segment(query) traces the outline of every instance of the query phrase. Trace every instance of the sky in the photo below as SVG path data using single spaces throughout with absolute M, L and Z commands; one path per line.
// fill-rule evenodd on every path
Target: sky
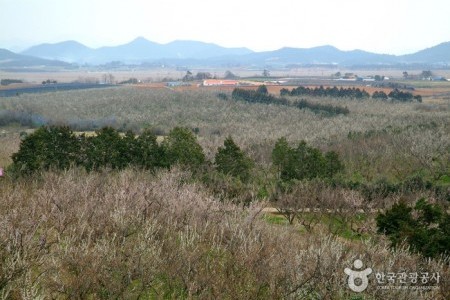
M 238 0 L 216 1 L 183 0 L 19 0 L 0 0 L 0 48 L 18 51 L 39 43 L 54 43 L 69 40 L 75 40 L 93 48 L 118 45 L 130 42 L 138 36 L 159 43 L 166 43 L 176 40 L 193 40 L 213 43 L 227 47 L 246 47 L 255 51 L 268 51 L 286 47 L 306 48 L 325 45 L 331 45 L 343 50 L 360 49 L 373 52 L 398 55 L 412 53 L 450 40 L 450 0 L 444 0 L 296 0 L 258 1 Z

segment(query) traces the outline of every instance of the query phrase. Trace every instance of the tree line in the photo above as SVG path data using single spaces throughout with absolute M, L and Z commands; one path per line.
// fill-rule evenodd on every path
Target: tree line
M 81 166 L 90 172 L 101 168 L 122 169 L 129 166 L 136 166 L 151 170 L 168 167 L 176 162 L 184 165 L 194 165 L 203 163 L 205 158 L 201 148 L 190 130 L 183 128 L 174 128 L 161 145 L 157 141 L 157 136 L 149 129 L 145 130 L 137 137 L 131 130 L 124 134 L 111 127 L 105 127 L 97 131 L 92 137 L 84 134 L 77 135 L 67 126 L 42 126 L 22 140 L 19 151 L 12 155 L 13 164 L 12 170 L 21 174 L 31 174 L 41 170 L 56 169 L 67 169 L 73 166 Z
M 288 89 L 284 88 L 280 90 L 280 96 L 301 96 L 322 97 L 345 98 L 350 98 L 361 99 L 370 98 L 370 94 L 364 90 L 357 88 L 345 88 L 341 87 L 339 89 L 335 86 L 331 88 L 330 87 L 324 88 L 323 86 L 312 88 L 302 86 L 298 86 L 300 87 L 295 88 L 290 91 Z
M 323 86 L 313 88 L 301 86 L 295 88 L 290 91 L 288 89 L 284 88 L 280 90 L 280 96 L 301 96 L 320 97 L 343 98 L 348 98 L 361 100 L 366 99 L 373 98 L 371 99 L 386 100 L 391 99 L 396 101 L 409 102 L 413 101 L 422 102 L 422 97 L 419 95 L 414 95 L 409 92 L 403 92 L 396 88 L 387 94 L 383 91 L 375 91 L 371 96 L 368 92 L 363 89 L 355 88 L 356 87 L 348 88 L 342 88 L 344 87 L 337 88 L 336 86 L 324 88 Z
M 188 168 L 194 172 L 201 172 L 202 168 L 211 165 L 206 159 L 205 155 L 192 130 L 182 127 L 174 127 L 161 143 L 157 141 L 157 137 L 151 130 L 147 129 L 137 136 L 130 131 L 123 135 L 111 127 L 106 127 L 97 131 L 95 135 L 89 136 L 83 134 L 77 135 L 67 126 L 43 126 L 24 138 L 21 142 L 19 151 L 12 155 L 13 164 L 9 169 L 17 174 L 31 174 L 44 170 L 58 169 L 65 170 L 75 166 L 82 166 L 88 171 L 95 171 L 103 168 L 122 169 L 132 166 L 153 171 L 160 168 L 168 168 L 177 165 Z M 300 142 L 296 148 L 291 148 L 284 137 L 276 142 L 272 155 L 273 162 L 280 174 L 280 178 L 286 181 L 297 179 L 330 178 L 343 169 L 343 165 L 338 156 L 335 152 L 322 153 L 319 149 L 307 145 L 304 141 Z M 219 147 L 212 164 L 215 168 L 218 172 L 238 179 L 244 182 L 250 178 L 254 162 L 234 141 L 230 135 L 224 141 L 223 147 Z
M 282 97 L 277 97 L 273 95 L 268 93 L 266 85 L 260 85 L 257 90 L 248 90 L 240 88 L 235 88 L 232 93 L 232 98 L 235 100 L 239 100 L 251 103 L 271 104 L 295 107 L 301 109 L 308 109 L 316 113 L 321 113 L 332 116 L 334 115 L 343 114 L 345 115 L 349 113 L 348 108 L 326 104 L 311 103 L 303 99 L 298 101 L 290 102 L 286 98 Z M 223 99 L 227 99 L 222 97 L 221 97 Z
M 13 79 L 1 79 L 0 81 L 0 85 L 6 86 L 7 85 L 21 83 L 23 83 L 23 80 Z
M 84 167 L 88 171 L 95 171 L 103 168 L 107 168 L 119 170 L 132 166 L 153 171 L 160 168 L 169 168 L 176 165 L 188 168 L 196 172 L 209 164 L 217 171 L 245 182 L 251 177 L 251 172 L 255 164 L 253 160 L 236 144 L 230 135 L 225 139 L 223 147 L 218 148 L 213 163 L 207 161 L 202 148 L 192 130 L 182 127 L 174 127 L 161 143 L 157 141 L 157 136 L 149 129 L 144 130 L 141 134 L 137 136 L 129 130 L 126 134 L 120 134 L 117 130 L 110 127 L 103 128 L 91 136 L 75 134 L 68 126 L 45 126 L 38 129 L 23 139 L 20 145 L 19 151 L 12 155 L 13 164 L 9 169 L 17 174 L 31 174 L 45 170 L 66 170 L 74 166 Z M 297 179 L 330 178 L 343 169 L 343 165 L 337 153 L 333 152 L 322 153 L 319 149 L 309 146 L 303 141 L 295 148 L 290 147 L 285 138 L 281 138 L 276 143 L 272 153 L 273 163 L 280 174 L 281 180 L 287 181 Z

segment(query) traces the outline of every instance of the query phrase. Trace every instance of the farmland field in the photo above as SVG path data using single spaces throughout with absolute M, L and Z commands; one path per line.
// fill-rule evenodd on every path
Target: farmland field
M 312 103 L 349 108 L 349 114 L 325 114 L 305 108 L 240 101 L 232 97 L 232 88 L 195 86 L 168 88 L 163 85 L 141 85 L 20 95 L 0 99 L 0 154 L 0 166 L 7 172 L 0 180 L 0 297 L 20 298 L 25 296 L 61 299 L 108 299 L 112 298 L 181 299 L 391 299 L 448 299 L 450 287 L 449 253 L 431 256 L 412 250 L 404 243 L 392 248 L 392 240 L 377 228 L 376 216 L 401 201 L 412 207 L 421 198 L 448 211 L 450 191 L 450 108 L 448 84 L 422 83 L 413 93 L 423 95 L 423 102 L 402 102 L 367 99 L 301 97 Z M 33 131 L 41 125 L 68 125 L 75 131 L 93 131 L 109 125 L 122 133 L 131 130 L 137 137 L 148 127 L 159 137 L 158 144 L 164 144 L 176 127 L 185 127 L 195 138 L 205 155 L 206 163 L 197 169 L 184 168 L 182 164 L 150 171 L 133 166 L 115 169 L 107 166 L 93 172 L 77 165 L 63 170 L 49 168 L 21 177 L 10 156 L 20 150 L 20 141 L 33 136 Z M 321 153 L 336 153 L 344 167 L 332 177 L 296 178 L 284 181 L 274 160 L 273 149 L 283 136 L 293 150 L 302 140 Z M 248 179 L 219 172 L 217 154 L 229 136 L 252 162 Z M 430 282 L 430 290 L 411 283 L 405 288 L 399 290 L 378 288 L 374 273 L 418 272 L 440 273 L 440 282 Z M 351 268 L 357 257 L 374 270 L 369 288 L 359 296 L 348 289 L 344 268 Z M 269 92 L 279 97 L 280 86 L 268 86 Z M 290 102 L 298 97 L 288 96 Z

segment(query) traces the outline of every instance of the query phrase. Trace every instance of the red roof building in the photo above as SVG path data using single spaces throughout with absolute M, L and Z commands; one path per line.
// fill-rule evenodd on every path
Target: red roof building
M 239 81 L 233 80 L 225 80 L 207 79 L 209 80 L 204 80 L 202 85 L 205 86 L 235 86 L 239 85 Z

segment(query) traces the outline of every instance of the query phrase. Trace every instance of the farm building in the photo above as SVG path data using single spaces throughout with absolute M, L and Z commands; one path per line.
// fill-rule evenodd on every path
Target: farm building
M 207 79 L 209 80 L 204 80 L 202 85 L 205 86 L 235 86 L 239 85 L 239 81 L 233 80 L 225 80 Z

